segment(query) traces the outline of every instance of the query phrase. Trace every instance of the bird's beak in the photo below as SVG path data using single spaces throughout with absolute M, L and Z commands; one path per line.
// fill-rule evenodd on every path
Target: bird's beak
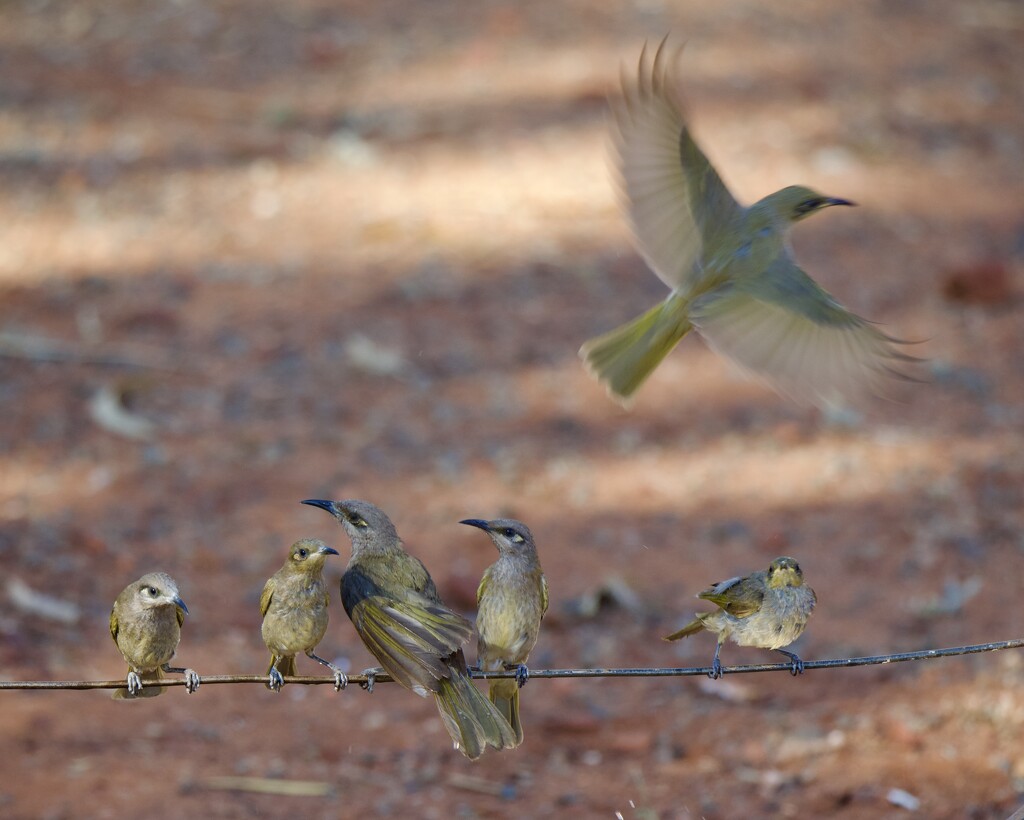
M 485 531 L 489 531 L 489 524 L 486 520 L 476 519 L 466 519 L 461 521 L 458 523 L 475 527 Z
M 185 614 L 189 614 L 189 610 L 185 603 L 180 596 L 175 596 L 171 598 L 171 602 L 181 609 Z
M 851 201 L 845 199 L 837 198 L 828 198 L 826 201 L 827 206 L 855 206 L 858 204 Z
M 336 549 L 326 546 L 322 546 L 324 547 L 319 548 L 318 553 L 326 555 L 339 555 L 339 553 Z
M 307 499 L 300 502 L 303 504 L 318 507 L 328 512 L 333 516 L 337 518 L 338 514 L 334 501 L 326 500 Z

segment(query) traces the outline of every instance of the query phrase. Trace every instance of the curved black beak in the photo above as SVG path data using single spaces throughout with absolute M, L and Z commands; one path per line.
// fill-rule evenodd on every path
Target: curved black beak
M 336 549 L 327 546 L 323 546 L 317 551 L 321 554 L 330 555 L 339 555 L 339 553 Z
M 828 198 L 826 201 L 827 205 L 832 206 L 850 206 L 852 207 L 857 205 L 857 203 L 844 199 L 838 198 Z
M 308 499 L 300 502 L 301 504 L 313 506 L 320 508 L 336 516 L 336 511 L 334 502 L 327 500 Z
M 465 519 L 458 522 L 461 524 L 472 526 L 485 531 L 489 531 L 489 521 L 478 519 Z
M 185 603 L 180 596 L 174 596 L 172 600 L 173 603 L 182 610 L 185 614 L 189 614 L 189 611 Z

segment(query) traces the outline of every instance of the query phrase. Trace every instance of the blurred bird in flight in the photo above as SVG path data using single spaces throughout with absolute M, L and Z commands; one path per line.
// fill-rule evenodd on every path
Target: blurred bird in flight
M 579 353 L 589 371 L 605 384 L 613 397 L 627 402 L 673 347 L 695 327 L 710 346 L 745 371 L 799 402 L 822 406 L 841 405 L 877 390 L 886 377 L 906 378 L 893 365 L 918 360 L 900 351 L 901 342 L 845 308 L 810 278 L 794 261 L 787 234 L 794 224 L 828 207 L 854 204 L 801 186 L 786 187 L 745 208 L 735 200 L 692 137 L 674 81 L 675 67 L 681 48 L 668 53 L 665 38 L 650 61 L 645 45 L 635 77 L 622 76 L 622 97 L 612 102 L 614 158 L 623 205 L 639 250 L 649 266 L 672 291 L 664 301 L 628 323 L 585 343 Z

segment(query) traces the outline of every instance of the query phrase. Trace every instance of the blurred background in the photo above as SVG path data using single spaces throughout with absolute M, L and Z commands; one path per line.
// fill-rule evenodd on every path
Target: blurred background
M 707 665 L 715 644 L 707 634 L 669 645 L 660 639 L 694 613 L 701 588 L 789 553 L 799 559 L 820 603 L 797 650 L 806 660 L 1005 640 L 1024 634 L 1024 317 L 1020 300 L 1024 250 L 1024 7 L 1009 0 L 718 2 L 350 2 L 9 0 L 0 5 L 0 657 L 2 679 L 111 679 L 126 671 L 106 628 L 112 600 L 127 583 L 156 568 L 173 574 L 191 611 L 176 660 L 206 674 L 263 673 L 268 657 L 259 635 L 258 593 L 297 537 L 323 537 L 343 553 L 327 569 L 334 590 L 349 548 L 337 524 L 299 499 L 361 497 L 383 506 L 452 605 L 471 614 L 478 577 L 497 553 L 459 518 L 517 516 L 534 529 L 552 600 L 531 667 Z M 0 692 L 0 815 L 17 818 L 374 816 L 708 818 L 779 816 L 1004 818 L 1024 800 L 1024 657 L 1007 652 L 921 664 L 722 679 L 534 680 L 522 693 L 525 745 L 471 764 L 452 750 L 433 705 L 393 685 L 334 694 L 329 687 L 218 686 L 126 705 L 103 692 Z M 795 406 L 736 374 L 693 336 L 667 359 L 626 412 L 581 370 L 577 346 L 653 304 L 665 291 L 632 248 L 607 169 L 605 100 L 643 45 L 668 33 L 688 43 L 680 67 L 697 137 L 741 202 L 797 181 L 861 204 L 796 228 L 798 260 L 845 304 L 919 346 L 926 382 L 837 420 Z M 337 603 L 320 653 L 357 672 L 372 662 Z M 308 782 L 301 797 L 221 788 L 229 775 Z M 776 660 L 764 651 L 727 647 L 725 664 Z M 300 657 L 299 673 L 322 672 Z

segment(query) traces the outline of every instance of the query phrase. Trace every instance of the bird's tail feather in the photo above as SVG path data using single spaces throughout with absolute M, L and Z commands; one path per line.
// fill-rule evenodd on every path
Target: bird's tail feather
M 665 637 L 664 640 L 669 641 L 675 641 L 680 639 L 697 633 L 706 627 L 700 617 L 697 617 L 679 630 Z
M 519 709 L 519 687 L 516 681 L 511 679 L 499 679 L 491 682 L 489 689 L 489 698 L 516 735 L 516 745 L 523 742 L 523 731 L 520 720 Z
M 516 732 L 507 723 L 500 712 L 475 685 L 469 675 L 453 669 L 452 677 L 441 680 L 439 690 L 434 695 L 440 715 L 453 741 L 464 755 L 471 759 L 477 759 L 488 746 L 498 749 L 513 748 L 518 744 Z
M 579 353 L 589 371 L 607 386 L 610 393 L 621 400 L 629 399 L 664 358 L 693 327 L 688 317 L 688 301 L 672 293 L 667 299 L 636 318 L 600 336 L 587 341 L 581 348 Z
M 127 688 L 113 690 L 112 699 L 126 699 L 149 698 L 156 697 L 160 695 L 165 691 L 165 687 L 150 687 L 148 686 L 141 689 L 137 695 L 129 695 Z M 162 680 L 164 677 L 163 671 L 159 668 L 152 671 L 139 673 L 140 679 L 144 682 Z

